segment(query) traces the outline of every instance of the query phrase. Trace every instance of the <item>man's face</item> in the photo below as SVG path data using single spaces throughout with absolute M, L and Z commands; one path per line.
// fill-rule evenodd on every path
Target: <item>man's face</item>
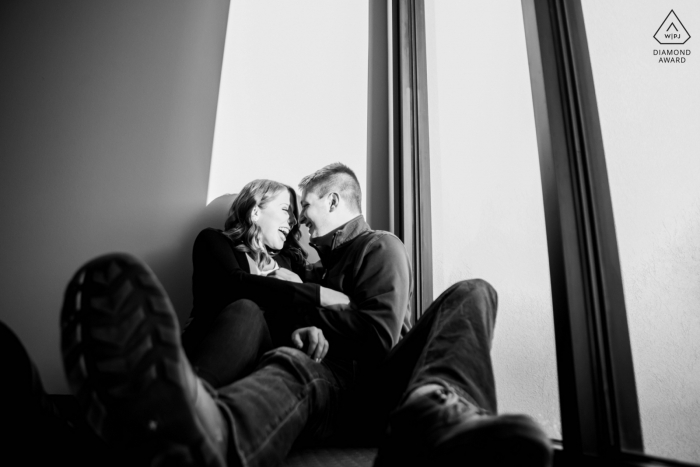
M 326 235 L 331 229 L 327 227 L 330 223 L 330 214 L 327 201 L 327 196 L 319 198 L 315 192 L 304 190 L 301 199 L 301 206 L 300 223 L 306 225 L 309 230 L 310 239 Z

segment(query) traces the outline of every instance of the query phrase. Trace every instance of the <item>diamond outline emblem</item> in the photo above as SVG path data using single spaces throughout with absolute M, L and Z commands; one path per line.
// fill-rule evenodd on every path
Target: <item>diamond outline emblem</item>
M 660 44 L 685 44 L 691 37 L 687 30 L 673 10 L 672 9 L 652 37 Z M 664 38 L 663 36 L 673 27 L 679 36 L 677 40 Z M 682 41 L 684 33 L 686 37 Z M 678 29 L 678 25 L 680 25 L 680 29 Z M 665 39 L 665 43 L 661 41 Z M 671 19 L 669 24 L 669 18 Z M 662 40 L 659 39 L 660 36 Z M 667 41 L 671 40 L 671 42 Z

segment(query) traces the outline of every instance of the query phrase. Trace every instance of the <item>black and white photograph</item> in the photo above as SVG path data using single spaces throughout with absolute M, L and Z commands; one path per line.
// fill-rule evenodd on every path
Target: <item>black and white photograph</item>
M 0 3 L 0 372 L 0 448 L 3 466 L 408 467 L 700 467 L 700 84 L 700 1 L 691 0 L 8 0 Z

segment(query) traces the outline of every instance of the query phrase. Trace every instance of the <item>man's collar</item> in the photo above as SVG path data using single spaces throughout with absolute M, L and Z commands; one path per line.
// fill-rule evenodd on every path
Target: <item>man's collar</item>
M 336 249 L 366 231 L 371 229 L 361 214 L 344 224 L 322 236 L 311 240 L 310 245 L 321 251 L 331 251 Z

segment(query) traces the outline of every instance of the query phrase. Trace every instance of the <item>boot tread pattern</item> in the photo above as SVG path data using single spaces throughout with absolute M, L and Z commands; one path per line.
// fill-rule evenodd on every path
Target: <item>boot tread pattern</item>
M 148 267 L 138 259 L 124 254 L 113 254 L 100 257 L 86 264 L 77 272 L 67 288 L 61 317 L 63 361 L 71 388 L 85 408 L 89 423 L 100 436 L 110 442 L 127 447 L 136 447 L 140 455 L 151 459 L 151 465 L 224 465 L 203 436 L 193 415 L 187 416 L 187 410 L 176 410 L 188 403 L 182 364 L 184 357 L 180 346 L 179 327 L 167 295 Z M 180 413 L 179 419 L 168 412 Z M 163 405 L 173 404 L 172 411 Z

